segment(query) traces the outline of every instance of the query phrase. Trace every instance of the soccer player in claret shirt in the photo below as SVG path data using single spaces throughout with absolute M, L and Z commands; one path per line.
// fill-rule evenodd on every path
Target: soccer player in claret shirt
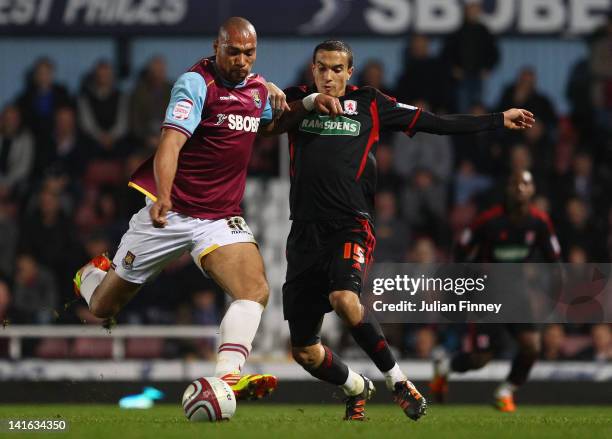
M 215 56 L 200 60 L 177 80 L 173 88 L 162 129 L 161 139 L 155 155 L 141 165 L 132 177 L 129 185 L 147 196 L 146 206 L 133 216 L 112 262 L 105 256 L 96 257 L 78 271 L 74 279 L 75 291 L 86 300 L 93 314 L 101 318 L 111 318 L 133 297 L 143 284 L 184 253 L 189 252 L 198 268 L 217 282 L 233 299 L 220 325 L 220 339 L 215 374 L 230 384 L 239 399 L 254 399 L 266 395 L 276 387 L 277 379 L 270 375 L 241 375 L 242 368 L 249 354 L 269 293 L 263 262 L 253 235 L 241 214 L 240 204 L 244 192 L 247 168 L 254 139 L 260 126 L 274 124 L 266 81 L 261 76 L 250 73 L 256 57 L 257 34 L 251 23 L 241 17 L 232 17 L 221 26 L 214 44 Z
M 507 182 L 505 202 L 494 206 L 479 215 L 470 227 L 463 231 L 455 248 L 455 260 L 459 262 L 467 261 L 493 263 L 560 262 L 560 246 L 548 215 L 531 204 L 535 189 L 532 176 L 528 170 L 512 172 Z M 482 368 L 491 360 L 496 350 L 503 346 L 503 333 L 506 329 L 516 340 L 518 349 L 513 361 L 508 377 L 495 391 L 495 407 L 504 412 L 512 412 L 516 409 L 513 397 L 514 391 L 527 381 L 529 373 L 539 354 L 540 346 L 540 336 L 536 324 L 470 324 L 470 335 L 472 351 L 459 353 L 451 359 L 441 352 L 434 357 L 434 377 L 430 385 L 433 395 L 440 401 L 444 400 L 448 391 L 448 375 L 452 372 L 463 372 Z M 525 294 L 525 291 L 516 291 L 512 294 Z M 529 309 L 525 308 L 524 312 L 528 313 Z
M 374 199 L 376 188 L 376 163 L 374 158 L 379 134 L 384 131 L 402 131 L 409 135 L 421 131 L 439 134 L 471 133 L 505 126 L 511 129 L 525 129 L 535 121 L 529 111 L 514 109 L 501 113 L 478 116 L 463 115 L 437 116 L 415 107 L 401 103 L 371 87 L 358 88 L 346 84 L 353 73 L 353 55 L 349 46 L 342 41 L 325 41 L 314 49 L 312 64 L 315 85 L 295 87 L 285 90 L 291 111 L 285 113 L 278 124 L 268 130 L 268 135 L 288 130 L 290 149 L 290 202 L 292 225 L 287 244 L 288 267 L 283 292 L 284 315 L 289 324 L 293 358 L 315 377 L 341 387 L 347 396 L 345 420 L 365 420 L 365 405 L 375 389 L 368 378 L 353 371 L 334 353 L 320 342 L 320 331 L 323 318 L 326 312 L 335 311 L 348 327 L 354 339 L 384 375 L 386 383 L 395 400 L 409 418 L 416 420 L 425 413 L 426 401 L 400 369 L 374 316 L 361 305 L 359 297 L 365 273 L 371 260 L 375 242 L 373 225 Z M 320 98 L 325 95 L 334 99 L 333 107 L 324 105 Z

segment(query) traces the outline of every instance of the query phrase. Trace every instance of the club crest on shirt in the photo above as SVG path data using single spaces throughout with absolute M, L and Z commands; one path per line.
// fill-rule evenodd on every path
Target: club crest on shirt
M 251 94 L 252 94 L 253 101 L 255 105 L 257 108 L 261 108 L 262 102 L 258 90 L 252 90 Z
M 344 103 L 344 113 L 347 115 L 356 115 L 358 114 L 357 109 L 357 102 L 354 100 L 345 100 Z
M 173 109 L 172 115 L 174 119 L 180 121 L 188 119 L 193 107 L 193 103 L 188 100 L 181 100 L 176 103 Z
M 129 270 L 133 269 L 133 264 L 135 259 L 135 255 L 130 251 L 128 251 L 123 259 L 122 264 L 124 269 Z

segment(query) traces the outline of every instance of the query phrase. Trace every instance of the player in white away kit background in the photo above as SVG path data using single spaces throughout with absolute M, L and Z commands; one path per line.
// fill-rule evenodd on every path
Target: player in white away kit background
M 141 165 L 132 177 L 129 185 L 147 196 L 146 206 L 133 216 L 112 262 L 105 256 L 98 256 L 78 271 L 74 279 L 75 291 L 86 300 L 92 313 L 101 318 L 112 318 L 136 293 L 145 282 L 151 279 L 169 263 L 189 251 L 197 266 L 216 281 L 233 299 L 220 325 L 220 340 L 215 375 L 229 383 L 239 399 L 257 399 L 273 391 L 278 383 L 276 377 L 269 375 L 241 375 L 242 368 L 249 354 L 269 293 L 263 262 L 253 235 L 241 215 L 240 203 L 244 193 L 246 173 L 254 139 L 260 125 L 274 123 L 266 81 L 261 76 L 249 73 L 256 58 L 256 32 L 251 23 L 241 17 L 231 17 L 221 27 L 214 47 L 216 56 L 202 59 L 178 79 L 173 88 L 164 123 L 160 143 L 155 155 Z M 275 87 L 271 85 L 276 111 L 287 107 L 282 94 L 274 94 Z

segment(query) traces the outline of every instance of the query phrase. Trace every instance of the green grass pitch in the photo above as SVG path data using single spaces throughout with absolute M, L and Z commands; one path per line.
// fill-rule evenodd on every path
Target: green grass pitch
M 390 405 L 371 405 L 367 407 L 369 421 L 360 423 L 342 421 L 343 406 L 339 404 L 317 405 L 292 405 L 252 404 L 242 405 L 230 422 L 210 424 L 195 424 L 186 420 L 179 405 L 162 404 L 148 410 L 122 410 L 113 405 L 0 405 L 0 419 L 43 419 L 63 419 L 69 422 L 70 428 L 68 433 L 7 433 L 6 428 L 0 435 L 7 438 L 46 437 L 69 437 L 93 439 L 170 438 L 269 438 L 273 437 L 292 438 L 391 438 L 398 437 L 435 439 L 445 437 L 457 439 L 464 438 L 589 438 L 612 438 L 612 406 L 520 406 L 514 414 L 501 414 L 486 406 L 430 406 L 427 416 L 417 422 L 409 421 L 397 407 Z

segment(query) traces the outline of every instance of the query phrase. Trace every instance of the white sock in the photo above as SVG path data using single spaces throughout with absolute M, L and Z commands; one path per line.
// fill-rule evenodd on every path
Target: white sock
M 221 377 L 229 373 L 240 373 L 245 362 L 251 350 L 253 340 L 258 328 L 264 307 L 257 302 L 249 300 L 235 300 L 228 309 L 220 325 L 220 345 L 218 350 L 217 361 L 215 371 L 215 377 Z
M 107 272 L 100 269 L 92 265 L 86 267 L 83 271 L 81 275 L 81 282 L 80 293 L 87 303 L 89 305 L 93 294 L 98 285 L 102 282 L 107 273 Z
M 516 391 L 517 387 L 516 385 L 506 381 L 506 382 L 501 383 L 498 387 L 495 392 L 495 398 L 503 398 L 512 396 L 515 391 Z
M 394 367 L 388 371 L 383 373 L 385 378 L 386 387 L 393 392 L 395 383 L 400 382 L 408 380 L 407 379 L 406 375 L 402 372 L 398 364 L 395 363 Z
M 365 386 L 365 382 L 362 376 L 353 371 L 352 369 L 348 368 L 349 373 L 346 382 L 340 386 L 344 392 L 348 396 L 352 396 L 357 395 L 363 392 Z

